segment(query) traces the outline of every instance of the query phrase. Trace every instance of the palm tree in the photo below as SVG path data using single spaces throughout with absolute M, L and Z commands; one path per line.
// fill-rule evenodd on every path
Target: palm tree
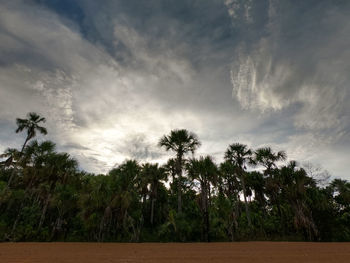
M 248 222 L 248 225 L 251 226 L 251 220 L 250 213 L 247 201 L 247 196 L 244 176 L 245 170 L 247 167 L 247 165 L 253 163 L 252 156 L 252 152 L 246 145 L 238 143 L 234 143 L 234 144 L 229 145 L 228 149 L 226 150 L 224 158 L 236 167 L 237 173 L 240 178 L 240 180 L 242 185 L 246 214 Z
M 42 134 L 46 135 L 47 134 L 47 130 L 45 127 L 39 126 L 40 121 L 41 122 L 46 122 L 46 120 L 44 117 L 40 117 L 37 113 L 33 112 L 31 112 L 27 114 L 27 119 L 23 119 L 17 118 L 16 120 L 17 126 L 16 133 L 22 132 L 23 130 L 27 130 L 27 136 L 21 150 L 21 154 L 22 153 L 28 141 L 36 136 L 36 132 L 38 131 Z
M 276 153 L 269 147 L 263 147 L 256 150 L 254 154 L 254 160 L 256 164 L 260 164 L 265 168 L 264 172 L 264 176 L 266 176 L 266 188 L 268 193 L 270 193 L 270 200 L 276 204 L 279 216 L 282 222 L 283 235 L 285 231 L 285 223 L 284 216 L 282 211 L 280 202 L 278 196 L 280 189 L 280 182 L 279 178 L 275 178 L 279 173 L 277 167 L 276 162 L 286 160 L 287 157 L 285 151 L 280 151 Z
M 20 163 L 20 165 L 24 168 L 27 166 L 31 166 L 33 167 L 40 168 L 46 164 L 47 160 L 47 158 L 49 155 L 54 153 L 56 148 L 56 144 L 50 141 L 47 141 L 39 142 L 36 140 L 32 140 L 31 142 L 27 144 L 22 153 L 22 157 Z
M 286 160 L 287 157 L 285 152 L 284 151 L 280 151 L 276 153 L 274 153 L 270 147 L 264 147 L 256 150 L 254 154 L 254 159 L 256 163 L 261 165 L 265 167 L 265 172 L 263 173 L 267 176 L 271 176 L 271 173 L 272 169 L 276 168 L 276 162 Z
M 227 160 L 220 164 L 220 177 L 222 185 L 220 186 L 223 192 L 229 200 L 230 204 L 230 216 L 228 220 L 228 225 L 227 229 L 232 242 L 233 241 L 238 230 L 238 218 L 240 213 L 239 202 L 239 193 L 241 190 L 241 186 L 239 182 L 239 179 L 236 172 L 237 168 L 231 162 Z
M 7 157 L 7 159 L 4 163 L 4 165 L 8 166 L 12 165 L 15 155 L 17 159 L 17 161 L 20 159 L 23 152 L 28 141 L 36 136 L 36 132 L 38 131 L 46 136 L 47 132 L 46 128 L 42 127 L 38 125 L 40 122 L 46 122 L 45 118 L 41 117 L 36 113 L 32 112 L 31 112 L 27 114 L 27 119 L 23 119 L 17 118 L 16 120 L 17 126 L 16 133 L 20 132 L 24 130 L 27 130 L 27 136 L 20 152 L 17 152 L 12 149 L 4 153 L 1 157 L 2 158 Z M 7 187 L 10 187 L 10 185 L 16 172 L 16 169 L 13 169 L 13 170 L 8 181 Z
M 167 151 L 171 150 L 176 152 L 176 172 L 178 176 L 178 213 L 181 214 L 182 212 L 182 201 L 181 197 L 182 193 L 182 173 L 184 161 L 184 155 L 189 152 L 195 153 L 194 152 L 200 145 L 197 135 L 188 131 L 185 129 L 178 130 L 172 130 L 169 135 L 164 135 L 159 141 L 159 146 L 164 147 Z
M 16 163 L 13 161 L 18 161 L 20 154 L 17 149 L 11 148 L 7 148 L 4 153 L 0 155 L 0 158 L 6 158 L 6 160 L 2 162 L 0 162 L 0 165 L 5 167 L 9 167 Z
M 218 170 L 216 165 L 210 156 L 204 157 L 200 157 L 198 160 L 193 158 L 188 162 L 187 167 L 188 173 L 191 179 L 199 181 L 200 184 L 201 208 L 203 215 L 204 222 L 203 227 L 204 240 L 208 242 L 210 241 L 209 232 L 210 228 L 209 215 L 209 209 L 210 203 L 209 205 L 210 191 L 210 183 L 215 184 Z

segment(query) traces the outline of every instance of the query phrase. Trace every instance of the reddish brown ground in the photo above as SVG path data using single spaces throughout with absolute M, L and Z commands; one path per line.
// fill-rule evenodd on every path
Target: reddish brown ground
M 143 243 L 135 244 L 113 243 L 0 243 L 0 263 L 57 263 L 70 262 L 74 263 L 107 262 L 200 262 L 242 262 L 267 263 L 280 262 L 284 263 L 295 262 L 301 263 L 306 262 L 322 262 L 333 263 L 350 262 L 350 243 L 299 243 L 277 242 L 244 242 L 240 243 L 212 243 L 208 244 L 202 243 Z

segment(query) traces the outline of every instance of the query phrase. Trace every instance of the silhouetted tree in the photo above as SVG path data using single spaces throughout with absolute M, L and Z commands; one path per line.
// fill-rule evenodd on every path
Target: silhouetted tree
M 180 130 L 172 130 L 169 135 L 164 135 L 159 141 L 159 146 L 164 147 L 167 151 L 171 150 L 176 153 L 176 167 L 178 178 L 178 213 L 181 214 L 182 210 L 182 202 L 181 198 L 182 190 L 182 173 L 184 162 L 184 155 L 189 152 L 195 153 L 194 152 L 200 145 L 198 138 L 195 134 L 183 129 Z

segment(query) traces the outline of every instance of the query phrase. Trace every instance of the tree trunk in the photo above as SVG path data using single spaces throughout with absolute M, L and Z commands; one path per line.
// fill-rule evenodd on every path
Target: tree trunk
M 13 169 L 11 173 L 11 175 L 9 179 L 7 184 L 7 188 L 9 188 L 12 181 L 16 173 L 16 169 L 14 166 Z
M 209 204 L 208 195 L 208 183 L 206 182 L 201 182 L 201 208 L 203 216 L 203 225 L 202 229 L 203 235 L 202 240 L 208 242 L 209 242 L 209 215 L 208 202 Z
M 208 242 L 210 241 L 209 236 L 209 230 L 210 226 L 209 217 L 208 200 L 208 198 L 209 197 L 205 196 L 205 216 L 204 214 L 205 218 L 205 241 Z
M 182 198 L 181 193 L 182 195 L 181 191 L 182 193 L 181 188 L 181 182 L 179 177 L 178 184 L 178 214 L 181 214 L 182 212 Z
M 182 155 L 178 155 L 177 165 L 178 179 L 178 214 L 181 214 L 182 212 Z
M 152 197 L 151 204 L 151 214 L 150 221 L 152 226 L 153 226 L 154 218 L 154 205 L 156 200 Z
M 47 199 L 46 199 L 44 207 L 42 213 L 39 224 L 38 229 L 39 230 L 40 230 L 44 222 L 46 215 L 46 213 L 48 206 L 51 196 L 51 193 L 49 193 Z
M 28 135 L 23 145 L 20 153 L 22 154 L 26 145 L 29 140 L 29 136 Z
M 15 237 L 14 234 L 18 223 L 21 215 L 22 210 L 24 206 L 24 202 L 22 202 L 20 206 L 19 210 L 17 214 L 17 216 L 12 228 L 11 234 L 11 238 L 14 239 L 11 241 L 15 241 Z
M 250 213 L 249 209 L 246 195 L 245 182 L 243 172 L 241 172 L 241 179 L 243 191 L 244 200 L 246 213 L 247 218 L 249 227 L 251 227 L 251 220 Z

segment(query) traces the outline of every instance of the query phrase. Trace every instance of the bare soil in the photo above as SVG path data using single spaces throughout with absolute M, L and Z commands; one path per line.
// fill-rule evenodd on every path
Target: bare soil
M 287 263 L 295 262 L 299 263 L 308 262 L 322 262 L 333 263 L 350 262 L 350 243 L 326 243 L 260 242 L 243 242 L 239 243 L 139 243 L 135 244 L 117 243 L 0 243 L 0 263 L 78 263 L 107 262 L 111 263 L 116 262 L 181 262 L 214 262 L 242 262 L 267 263 L 280 262 Z

